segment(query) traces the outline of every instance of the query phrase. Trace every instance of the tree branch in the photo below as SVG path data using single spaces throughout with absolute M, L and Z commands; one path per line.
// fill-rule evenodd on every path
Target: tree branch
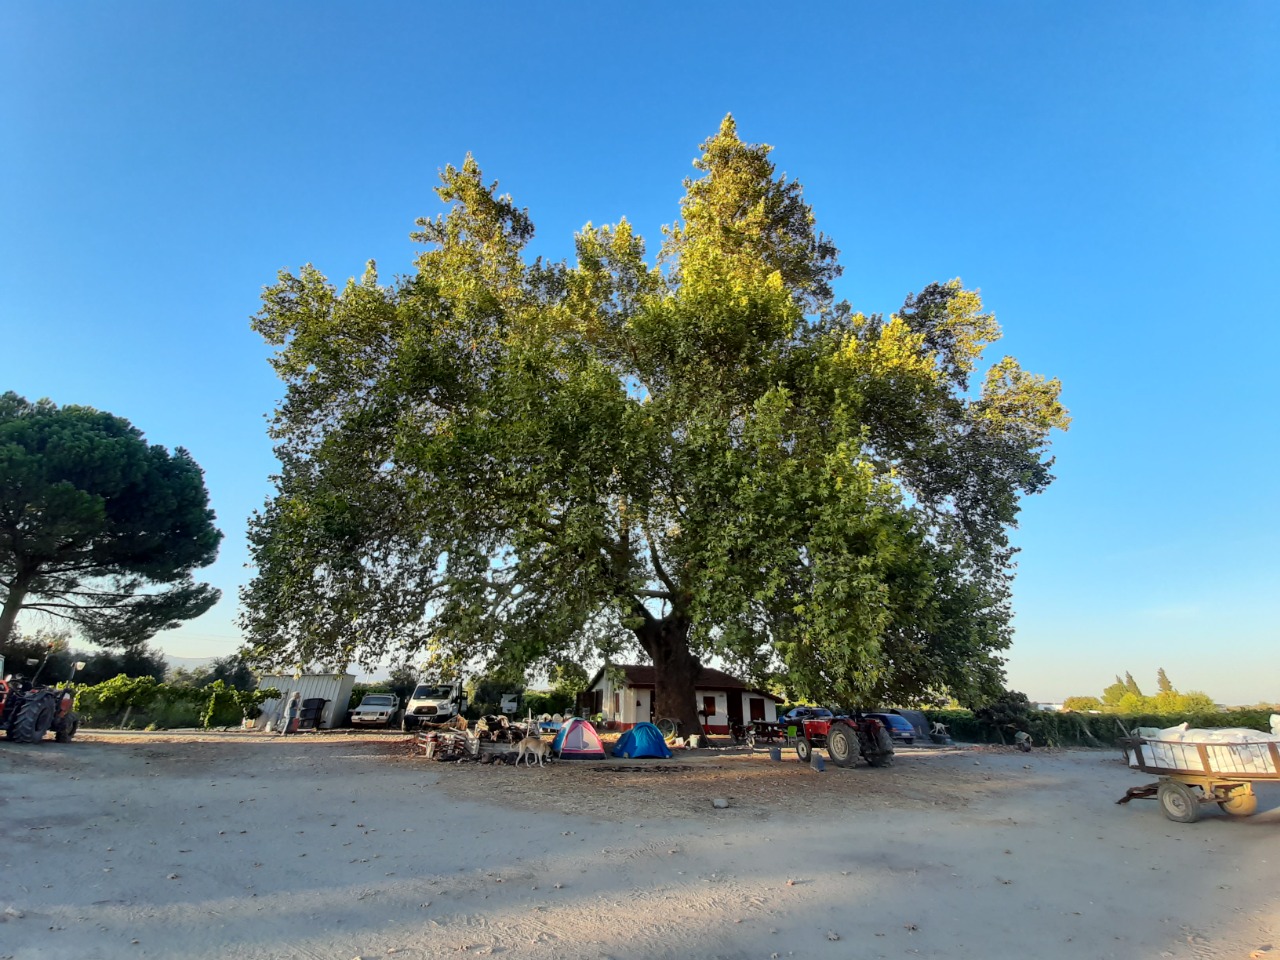
M 671 592 L 664 590 L 643 589 L 632 592 L 637 596 L 649 598 L 660 599 L 671 602 L 675 599 Z
M 666 586 L 669 598 L 673 599 L 677 591 L 675 584 L 666 571 L 660 559 L 654 538 L 646 525 L 645 530 L 646 540 L 650 555 L 656 574 L 662 582 Z

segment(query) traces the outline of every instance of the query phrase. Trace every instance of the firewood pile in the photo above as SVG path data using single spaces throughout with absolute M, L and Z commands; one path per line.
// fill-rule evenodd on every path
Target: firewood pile
M 415 746 L 426 759 L 445 761 L 473 760 L 478 758 L 480 745 L 478 738 L 464 730 L 435 729 L 419 731 L 415 741 Z
M 512 763 L 516 752 L 508 747 L 514 745 L 526 736 L 526 726 L 509 723 L 504 716 L 499 723 L 497 718 L 483 718 L 468 730 L 452 729 L 444 725 L 420 729 L 414 741 L 414 750 L 424 758 L 443 761 L 478 761 L 482 763 Z
M 512 723 L 506 716 L 498 715 L 488 715 L 483 717 L 474 725 L 473 730 L 478 739 L 484 742 L 501 743 L 517 743 L 527 735 L 526 729 L 524 725 Z

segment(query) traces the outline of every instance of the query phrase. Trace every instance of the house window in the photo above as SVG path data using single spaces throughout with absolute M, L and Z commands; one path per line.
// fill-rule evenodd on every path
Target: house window
M 703 713 L 709 718 L 716 714 L 716 698 L 713 696 L 703 696 Z
M 753 697 L 749 699 L 749 712 L 751 721 L 765 720 L 765 704 L 763 698 Z

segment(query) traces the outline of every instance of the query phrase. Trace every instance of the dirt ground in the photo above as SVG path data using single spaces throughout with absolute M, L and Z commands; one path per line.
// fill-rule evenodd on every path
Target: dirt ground
M 698 751 L 666 761 L 565 762 L 532 769 L 423 761 L 402 735 L 121 734 L 88 732 L 69 745 L 0 743 L 0 958 L 133 958 L 331 960 L 488 956 L 531 958 L 899 958 L 1280 958 L 1280 789 L 1262 788 L 1259 814 L 1235 820 L 1212 808 L 1197 825 L 1171 823 L 1150 800 L 1116 806 L 1126 788 L 1147 782 L 1110 751 L 1018 752 L 1004 749 L 902 750 L 893 767 L 813 770 L 790 755 L 774 763 L 766 752 Z

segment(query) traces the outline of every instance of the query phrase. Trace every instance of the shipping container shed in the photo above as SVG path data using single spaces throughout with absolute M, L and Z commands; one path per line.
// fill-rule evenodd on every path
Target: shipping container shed
M 262 712 L 255 723 L 255 729 L 264 729 L 270 722 L 276 730 L 289 697 L 295 691 L 299 693 L 302 706 L 300 729 L 330 729 L 344 724 L 348 705 L 356 678 L 353 674 L 322 674 L 266 676 L 259 679 L 259 688 L 278 690 L 278 696 L 263 703 Z

